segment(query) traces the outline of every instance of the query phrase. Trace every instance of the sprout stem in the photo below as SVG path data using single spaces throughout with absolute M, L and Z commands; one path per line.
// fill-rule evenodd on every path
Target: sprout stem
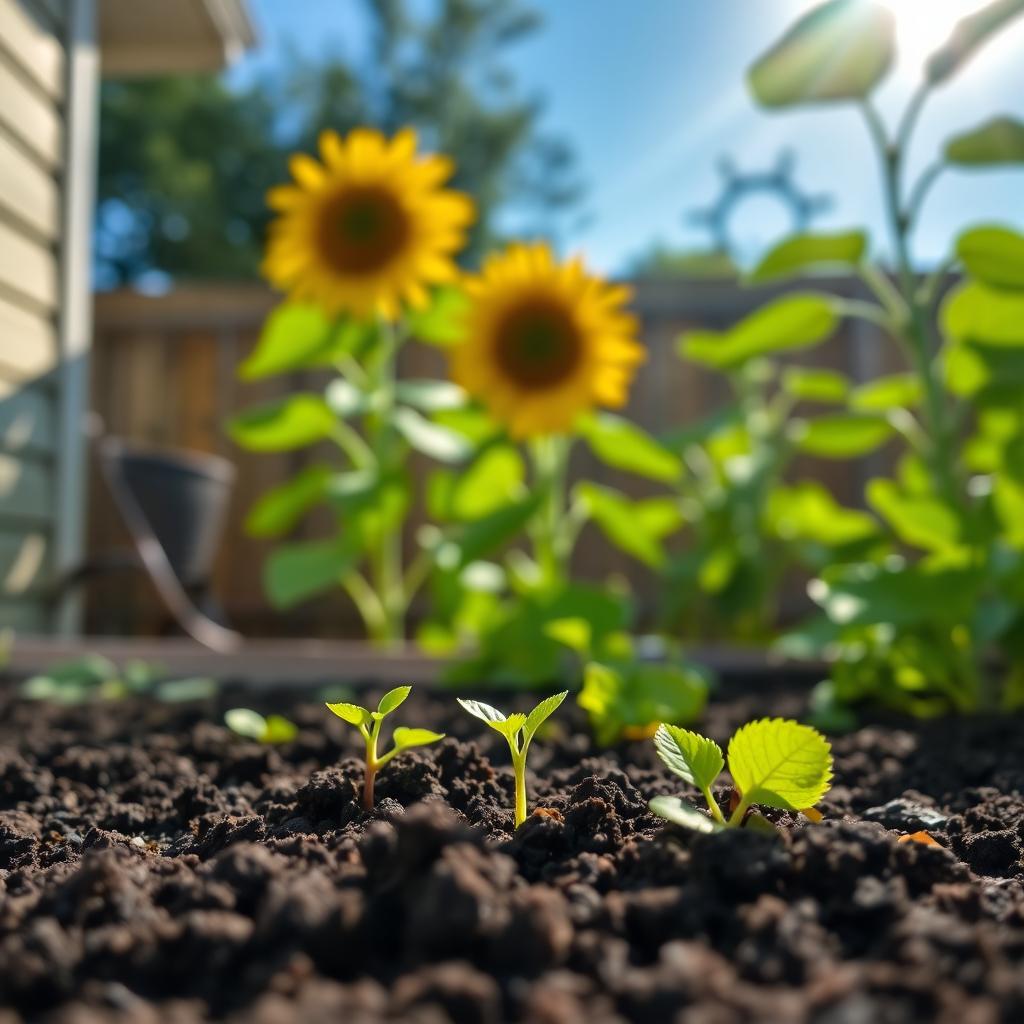
M 515 827 L 518 828 L 525 821 L 527 813 L 526 775 L 525 774 L 526 764 L 525 751 L 519 754 L 513 753 L 513 765 L 515 777 Z
M 371 730 L 365 730 L 364 734 L 366 741 L 366 766 L 362 804 L 365 811 L 372 811 L 374 806 L 375 777 L 381 765 L 377 757 L 377 741 L 383 719 L 378 719 Z
M 702 788 L 702 792 L 708 805 L 710 813 L 715 820 L 723 824 L 727 823 L 718 804 L 713 795 L 710 786 Z

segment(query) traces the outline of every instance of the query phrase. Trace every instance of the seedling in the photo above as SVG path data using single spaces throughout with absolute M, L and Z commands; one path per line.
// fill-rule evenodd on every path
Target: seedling
M 225 713 L 224 720 L 227 727 L 237 735 L 263 744 L 274 745 L 286 743 L 294 739 L 298 732 L 298 727 L 288 719 L 275 714 L 265 717 L 252 709 L 244 708 L 232 708 Z
M 370 711 L 360 706 L 347 702 L 327 703 L 326 707 L 343 720 L 357 727 L 366 744 L 366 769 L 363 796 L 363 808 L 369 811 L 374 807 L 374 785 L 377 772 L 401 752 L 415 747 L 428 745 L 443 739 L 445 735 L 421 728 L 396 727 L 393 732 L 393 747 L 386 754 L 378 756 L 377 743 L 384 718 L 398 708 L 410 694 L 412 686 L 401 686 L 391 690 L 382 697 L 376 711 Z
M 527 814 L 527 803 L 525 774 L 527 754 L 531 742 L 538 728 L 560 705 L 568 694 L 567 690 L 543 700 L 527 715 L 516 713 L 506 717 L 502 712 L 484 703 L 472 700 L 458 699 L 459 704 L 468 712 L 483 721 L 505 738 L 510 748 L 515 778 L 515 824 L 517 828 L 524 822 Z
M 829 742 L 813 728 L 790 720 L 777 718 L 757 720 L 741 727 L 733 736 L 728 745 L 728 764 L 737 792 L 737 800 L 728 818 L 724 816 L 710 789 L 726 764 L 721 749 L 715 742 L 694 732 L 662 723 L 654 737 L 659 757 L 671 771 L 699 789 L 707 802 L 710 818 L 691 804 L 676 797 L 657 797 L 648 804 L 653 812 L 675 824 L 703 832 L 714 832 L 729 827 L 770 827 L 762 816 L 746 814 L 753 804 L 800 812 L 812 818 L 821 817 L 812 808 L 830 788 L 832 773 L 832 756 Z

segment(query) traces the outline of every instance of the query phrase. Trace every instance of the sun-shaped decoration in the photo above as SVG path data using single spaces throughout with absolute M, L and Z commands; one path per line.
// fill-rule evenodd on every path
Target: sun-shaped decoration
M 597 405 L 619 407 L 625 404 L 635 368 L 646 356 L 636 339 L 637 321 L 622 309 L 630 296 L 628 288 L 612 285 L 587 273 L 579 259 L 557 264 L 547 244 L 516 244 L 486 259 L 479 275 L 466 282 L 470 301 L 466 322 L 466 340 L 451 351 L 453 380 L 480 399 L 517 439 L 570 431 L 579 415 Z
M 452 258 L 465 243 L 465 233 L 474 216 L 473 202 L 465 195 L 442 187 L 455 170 L 450 159 L 437 155 L 416 157 L 417 134 L 409 128 L 398 132 L 390 141 L 374 129 L 356 128 L 344 139 L 331 130 L 320 134 L 321 163 L 306 154 L 296 154 L 289 165 L 295 182 L 269 191 L 267 203 L 281 214 L 271 224 L 263 272 L 271 283 L 288 292 L 293 299 L 315 303 L 331 314 L 346 312 L 362 317 L 378 314 L 395 319 L 404 303 L 420 307 L 428 301 L 427 287 L 454 279 L 458 273 Z

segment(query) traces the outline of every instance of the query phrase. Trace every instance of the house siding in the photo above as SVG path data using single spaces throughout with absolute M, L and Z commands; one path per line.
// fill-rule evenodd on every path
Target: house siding
M 72 65 L 68 58 L 66 5 L 35 0 L 0 0 L 0 625 L 26 631 L 46 631 L 54 625 L 43 593 L 55 567 L 55 544 L 60 531 L 62 462 L 59 443 L 65 378 L 62 358 L 64 326 L 60 313 L 65 301 L 65 254 L 66 182 L 70 175 L 64 171 L 68 102 L 67 78 Z

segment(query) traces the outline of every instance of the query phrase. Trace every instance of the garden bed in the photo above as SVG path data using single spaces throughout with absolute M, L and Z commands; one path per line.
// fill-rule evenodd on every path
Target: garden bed
M 876 723 L 835 741 L 835 783 L 818 826 L 781 817 L 782 833 L 683 834 L 648 813 L 647 799 L 685 788 L 658 763 L 650 742 L 631 743 L 611 754 L 594 750 L 577 709 L 566 704 L 531 750 L 530 807 L 542 807 L 513 835 L 512 778 L 503 739 L 459 710 L 452 699 L 418 690 L 395 716 L 400 723 L 442 729 L 450 736 L 440 745 L 403 755 L 380 773 L 374 815 L 359 811 L 358 735 L 308 694 L 262 695 L 256 707 L 289 715 L 301 728 L 295 742 L 275 749 L 239 739 L 220 725 L 224 708 L 253 701 L 234 693 L 200 705 L 160 705 L 144 700 L 61 708 L 0 697 L 0 990 L 7 996 L 1 1022 L 185 1022 L 200 1020 L 445 1024 L 782 1021 L 871 1022 L 918 1020 L 980 1023 L 1024 1020 L 1024 724 L 1019 718 Z M 720 740 L 752 716 L 799 712 L 803 690 L 725 692 L 709 709 L 703 728 Z M 943 848 L 897 839 L 926 829 Z

